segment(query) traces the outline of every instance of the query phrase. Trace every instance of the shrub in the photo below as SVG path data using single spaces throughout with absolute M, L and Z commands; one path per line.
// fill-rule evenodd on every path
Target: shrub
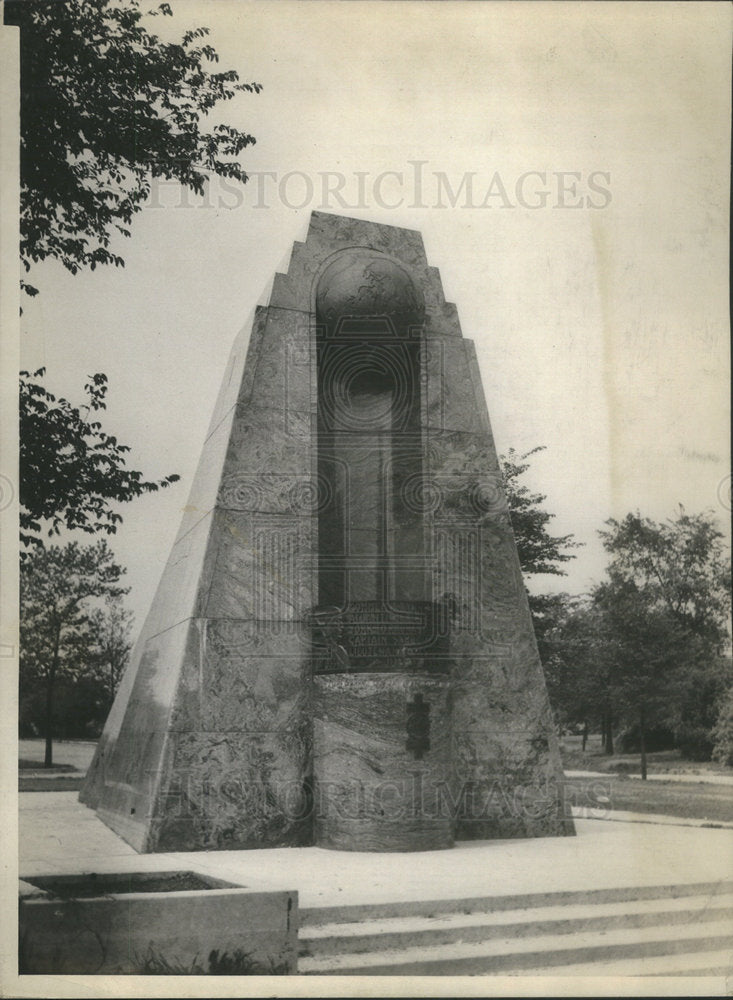
M 712 754 L 713 759 L 722 764 L 733 767 L 733 687 L 731 687 L 722 701 L 717 723 L 713 731 L 714 746 Z
M 688 760 L 697 762 L 710 761 L 713 750 L 714 740 L 711 730 L 701 725 L 688 724 L 678 730 L 676 736 L 678 748 L 682 757 Z
M 662 726 L 645 729 L 645 744 L 647 752 L 656 752 L 674 749 L 676 745 L 675 734 L 669 729 Z M 640 733 L 639 726 L 635 724 L 621 732 L 617 738 L 617 752 L 626 753 L 640 753 Z

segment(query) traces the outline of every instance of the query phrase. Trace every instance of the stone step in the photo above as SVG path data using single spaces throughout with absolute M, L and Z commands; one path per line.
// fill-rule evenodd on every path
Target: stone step
M 413 900 L 304 908 L 300 910 L 300 928 L 333 923 L 360 923 L 366 920 L 413 916 L 431 917 L 439 914 L 460 913 L 495 912 L 543 906 L 579 905 L 661 899 L 672 899 L 690 896 L 710 896 L 733 891 L 733 880 L 675 885 L 660 885 L 545 892 L 513 895 L 467 897 L 449 899 Z
M 708 951 L 658 956 L 639 957 L 599 963 L 585 963 L 562 965 L 532 969 L 532 976 L 624 976 L 628 977 L 659 976 L 714 976 L 718 977 L 733 975 L 733 947 L 717 951 Z M 507 975 L 527 975 L 523 972 L 511 973 Z
M 337 923 L 300 927 L 300 955 L 305 956 L 369 952 L 459 942 L 476 942 L 499 938 L 529 937 L 544 934 L 571 934 L 578 931 L 607 930 L 619 928 L 684 925 L 692 921 L 721 922 L 729 919 L 733 928 L 733 891 L 725 894 L 623 902 L 545 906 L 494 912 L 452 913 L 433 916 L 399 917 L 365 921 L 361 923 Z
M 298 971 L 302 974 L 363 975 L 460 975 L 499 974 L 640 957 L 723 951 L 730 947 L 733 927 L 729 919 L 675 926 L 627 927 L 610 930 L 577 932 L 571 936 L 564 934 L 539 934 L 528 938 L 506 937 L 477 942 L 423 945 L 355 954 L 335 954 L 304 957 L 299 960 Z

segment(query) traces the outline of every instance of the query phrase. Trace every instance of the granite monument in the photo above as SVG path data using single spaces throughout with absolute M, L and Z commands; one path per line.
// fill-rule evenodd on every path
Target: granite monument
M 428 265 L 420 232 L 314 211 L 305 242 L 294 245 L 287 274 L 276 274 L 268 306 L 258 306 L 235 343 L 175 543 L 80 797 L 139 852 L 315 845 L 344 850 L 426 850 L 450 847 L 455 840 L 572 834 L 558 748 L 473 344 L 462 336 L 455 305 L 445 301 L 437 269 Z

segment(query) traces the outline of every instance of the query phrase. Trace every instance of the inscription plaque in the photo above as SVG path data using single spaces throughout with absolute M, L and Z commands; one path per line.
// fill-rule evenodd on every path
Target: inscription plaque
M 343 609 L 335 608 L 316 609 L 311 616 L 313 644 L 313 669 L 315 673 L 389 671 L 406 670 L 416 672 L 440 673 L 448 671 L 447 617 L 443 608 L 430 602 L 397 602 L 390 604 L 374 602 L 355 602 Z

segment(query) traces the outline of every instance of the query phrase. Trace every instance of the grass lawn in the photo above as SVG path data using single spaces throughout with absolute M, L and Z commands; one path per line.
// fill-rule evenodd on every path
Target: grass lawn
M 561 752 L 563 764 L 566 770 L 582 770 L 594 772 L 640 774 L 640 753 L 625 754 L 617 753 L 609 757 L 602 751 L 600 736 L 593 734 L 588 739 L 586 750 L 582 751 L 582 740 L 581 736 L 567 735 L 561 738 Z M 648 774 L 682 774 L 692 776 L 711 774 L 722 774 L 733 776 L 733 768 L 710 761 L 692 761 L 684 759 L 678 750 L 653 751 L 647 754 Z
M 733 769 L 711 762 L 686 761 L 676 750 L 648 753 L 648 774 L 658 776 L 655 780 L 644 781 L 627 776 L 640 774 L 640 754 L 617 754 L 607 757 L 601 749 L 600 736 L 590 735 L 584 753 L 580 736 L 564 736 L 561 742 L 562 759 L 565 770 L 596 772 L 599 778 L 568 778 L 566 789 L 572 801 L 580 805 L 593 806 L 601 795 L 609 800 L 599 804 L 611 810 L 658 814 L 715 822 L 733 822 L 733 784 L 706 783 L 705 776 L 733 775 Z M 670 780 L 662 780 L 666 774 Z
M 609 774 L 597 779 L 579 778 L 566 778 L 566 792 L 571 802 L 583 806 L 604 807 L 613 811 L 624 811 L 656 814 L 702 820 L 712 822 L 733 822 L 733 784 L 727 785 L 710 784 L 699 781 L 645 781 Z M 599 801 L 600 796 L 608 797 L 608 802 Z
M 96 746 L 96 741 L 71 741 L 53 740 L 53 757 L 54 771 L 64 771 L 71 770 L 80 771 L 85 773 L 91 763 Z M 22 769 L 43 768 L 45 749 L 45 741 L 41 739 L 19 739 L 19 765 Z

